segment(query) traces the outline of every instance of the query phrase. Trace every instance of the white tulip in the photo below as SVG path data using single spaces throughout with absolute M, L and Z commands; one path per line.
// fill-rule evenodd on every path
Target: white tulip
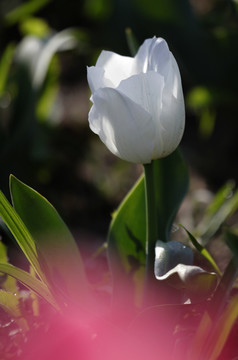
M 144 41 L 135 57 L 126 57 L 107 51 L 102 51 L 95 66 L 87 67 L 88 81 L 92 94 L 91 99 L 93 105 L 89 113 L 89 122 L 91 130 L 98 135 L 112 153 L 125 160 L 135 163 L 149 163 L 154 159 L 165 157 L 174 151 L 180 142 L 184 131 L 185 117 L 184 100 L 179 70 L 175 59 L 164 39 L 155 37 Z

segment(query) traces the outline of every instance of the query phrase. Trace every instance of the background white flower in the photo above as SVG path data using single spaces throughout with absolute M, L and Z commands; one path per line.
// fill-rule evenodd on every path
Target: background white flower
M 112 153 L 125 160 L 136 163 L 150 163 L 152 159 L 165 157 L 175 150 L 181 140 L 184 131 L 185 119 L 184 101 L 179 70 L 175 59 L 164 39 L 155 37 L 145 40 L 134 58 L 123 56 L 107 51 L 102 51 L 97 61 L 96 66 L 88 67 L 88 81 L 92 94 L 91 99 L 93 105 L 89 113 L 89 122 L 91 130 L 98 135 Z

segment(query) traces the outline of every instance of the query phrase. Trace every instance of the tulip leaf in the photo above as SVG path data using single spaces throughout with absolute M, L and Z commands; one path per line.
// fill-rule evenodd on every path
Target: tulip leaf
M 225 239 L 226 243 L 232 252 L 236 259 L 238 259 L 238 228 L 233 228 L 235 229 L 227 229 L 225 233 Z
M 189 181 L 187 167 L 182 155 L 178 149 L 172 153 L 172 154 L 165 158 L 154 161 L 155 182 L 156 188 L 155 187 L 156 194 L 155 194 L 157 205 L 158 232 L 159 240 L 164 241 L 169 241 L 172 225 L 179 207 L 188 189 L 188 183 Z
M 210 360 L 214 360 L 218 359 L 222 351 L 230 333 L 234 324 L 237 320 L 238 316 L 238 294 L 229 301 L 221 316 L 214 322 L 210 317 L 208 312 L 205 312 L 200 323 L 193 340 L 189 352 L 189 358 L 193 359 L 194 358 L 198 359 Z
M 14 237 L 21 249 L 32 266 L 40 278 L 44 278 L 40 267 L 34 242 L 31 235 L 19 216 L 16 212 L 12 207 L 2 192 L 0 192 L 0 215 L 2 219 Z
M 31 234 L 36 245 L 36 249 L 42 270 L 43 270 L 51 289 L 59 295 L 71 299 L 84 300 L 87 295 L 87 283 L 81 256 L 77 246 L 69 230 L 53 206 L 42 196 L 37 192 L 23 183 L 13 176 L 10 177 L 10 187 L 13 205 Z
M 12 293 L 13 293 L 16 295 L 18 295 L 18 289 L 16 280 L 12 277 L 11 276 L 7 276 L 4 273 L 3 278 L 0 274 L 0 280 L 1 288 L 6 291 Z M 7 249 L 5 245 L 0 240 L 0 263 L 3 263 L 8 264 Z
M 203 359 L 216 360 L 220 354 L 234 325 L 238 318 L 238 297 L 236 294 L 231 300 L 228 304 L 219 320 L 210 335 L 206 350 L 206 356 L 202 357 Z
M 235 187 L 235 183 L 232 181 L 228 181 L 225 185 L 221 187 L 215 195 L 214 198 L 207 208 L 206 211 L 205 216 L 213 216 L 227 200 L 231 198 Z
M 210 264 L 218 275 L 221 276 L 221 272 L 215 261 L 212 256 L 205 247 L 202 246 L 196 239 L 184 226 L 180 225 L 187 233 L 189 237 L 189 238 L 196 249 L 208 260 Z
M 205 246 L 213 235 L 215 234 L 223 223 L 228 218 L 237 210 L 238 206 L 238 189 L 232 195 L 232 189 L 229 183 L 226 188 L 222 189 L 217 195 L 214 200 L 214 209 L 210 206 L 202 222 L 199 226 L 197 230 L 200 240 L 201 238 L 201 243 Z M 223 196 L 224 200 L 222 204 L 222 193 L 224 194 Z M 229 191 L 230 188 L 230 193 Z
M 50 292 L 45 284 L 31 275 L 25 271 L 12 265 L 8 264 L 0 263 L 0 272 L 8 275 L 11 276 L 21 283 L 29 289 L 33 291 L 38 295 L 39 295 L 52 305 L 57 308 L 59 308 L 58 307 Z
M 139 45 L 131 29 L 129 28 L 127 28 L 125 32 L 126 34 L 126 36 L 128 47 L 130 51 L 131 56 L 135 56 L 138 50 L 139 46 Z
M 114 294 L 115 300 L 119 300 L 120 293 L 123 297 L 124 287 L 126 286 L 131 289 L 130 296 L 133 297 L 133 293 L 134 293 L 132 276 L 128 276 L 129 274 L 133 275 L 133 272 L 138 272 L 145 264 L 145 238 L 146 234 L 145 221 L 145 205 L 144 182 L 144 177 L 142 176 L 129 193 L 114 214 L 109 231 L 108 238 L 108 250 L 109 262 L 114 279 Z M 131 301 L 135 301 L 132 297 Z
M 5 90 L 6 84 L 9 76 L 9 72 L 11 67 L 12 60 L 14 55 L 15 48 L 14 44 L 10 43 L 6 48 L 1 58 L 0 63 L 0 95 L 2 96 Z
M 123 201 L 113 216 L 108 235 L 108 251 L 109 261 L 114 281 L 114 291 L 115 299 L 126 290 L 128 301 L 138 301 L 133 297 L 133 293 L 139 296 L 142 286 L 143 288 L 144 269 L 146 261 L 145 249 L 146 237 L 146 220 L 145 199 L 144 176 L 142 176 Z M 177 149 L 174 153 L 165 158 L 153 161 L 155 180 L 155 193 L 156 203 L 159 240 L 164 241 L 169 241 L 171 229 L 174 218 L 182 200 L 186 193 L 188 185 L 188 177 L 186 165 L 180 152 Z

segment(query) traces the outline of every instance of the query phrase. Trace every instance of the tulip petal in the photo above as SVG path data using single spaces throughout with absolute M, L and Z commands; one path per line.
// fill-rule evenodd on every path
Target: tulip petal
M 104 69 L 105 71 L 105 77 L 111 81 L 113 85 L 113 87 L 117 87 L 121 81 L 122 80 L 127 78 L 136 73 L 136 64 L 135 59 L 131 57 L 123 56 L 117 54 L 109 51 L 102 51 L 97 61 L 96 66 L 96 67 L 100 67 Z
M 153 159 L 165 157 L 175 150 L 183 135 L 185 123 L 185 112 L 180 73 L 175 59 L 164 39 L 155 37 L 145 40 L 134 58 L 122 56 L 108 51 L 102 51 L 95 67 L 88 68 L 88 81 L 93 94 L 91 99 L 94 104 L 90 112 L 89 120 L 91 129 L 99 135 L 101 139 L 114 154 L 128 161 L 143 163 L 148 163 Z
M 117 89 L 128 97 L 142 107 L 151 114 L 156 113 L 158 114 L 161 110 L 162 104 L 162 94 L 164 86 L 164 81 L 162 76 L 157 73 L 153 72 L 149 72 L 145 73 L 141 73 L 137 75 L 132 76 L 129 78 L 121 82 Z
M 92 67 L 87 67 L 87 78 L 90 89 L 92 93 L 93 93 L 99 89 L 99 88 L 108 87 L 113 87 L 113 85 L 111 81 L 103 76 L 105 75 L 105 71 L 103 68 L 94 66 L 90 66 Z
M 180 75 L 177 64 L 173 56 L 171 59 L 172 69 L 168 75 L 167 81 L 164 88 L 162 100 L 162 110 L 160 116 L 160 123 L 162 131 L 161 135 L 164 140 L 164 156 L 170 153 L 177 147 L 180 142 L 183 135 L 185 124 L 185 111 L 183 94 L 181 80 Z M 159 143 L 156 143 L 156 146 L 154 150 L 154 158 L 161 154 L 161 148 Z
M 111 88 L 104 88 L 97 91 L 93 96 L 93 106 L 90 111 L 89 116 L 89 121 L 91 130 L 96 133 L 112 153 L 127 161 L 138 163 L 150 163 L 151 161 L 155 139 L 155 126 L 149 113 L 140 106 L 123 94 L 116 90 Z
M 170 57 L 171 53 L 165 40 L 161 38 L 157 38 L 153 37 L 155 38 L 145 40 L 139 49 L 137 53 L 135 58 L 137 65 L 137 72 L 143 71 L 141 72 L 155 71 L 157 72 L 166 78 L 170 68 Z
M 171 64 L 171 53 L 165 40 L 160 38 L 159 38 L 154 45 L 151 50 L 151 52 L 147 71 L 155 71 L 161 74 L 165 79 L 166 80 L 168 72 L 169 72 Z
M 164 86 L 164 81 L 163 77 L 159 74 L 155 72 L 151 72 L 143 73 L 133 76 L 121 82 L 117 89 L 126 95 L 132 100 L 142 106 L 144 110 L 145 110 L 151 114 L 151 119 L 155 127 L 155 133 L 154 135 L 156 139 L 155 148 L 157 149 L 156 154 L 157 157 L 164 157 L 164 140 L 163 135 L 164 131 L 163 126 L 160 119 L 162 110 L 162 101 Z

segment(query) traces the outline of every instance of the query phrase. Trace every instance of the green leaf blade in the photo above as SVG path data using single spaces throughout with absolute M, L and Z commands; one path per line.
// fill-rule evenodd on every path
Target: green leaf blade
M 110 227 L 108 237 L 108 253 L 109 263 L 114 280 L 114 300 L 119 301 L 124 292 L 125 286 L 129 289 L 132 289 L 127 292 L 129 302 L 134 302 L 134 283 L 131 275 L 134 275 L 139 272 L 145 265 L 145 239 L 146 235 L 145 220 L 145 205 L 144 182 L 144 177 L 142 176 L 128 194 L 117 210 L 114 214 Z
M 36 249 L 41 267 L 45 274 L 49 285 L 56 294 L 63 297 L 86 301 L 88 294 L 87 282 L 82 259 L 78 248 L 74 240 L 72 235 L 64 222 L 59 215 L 55 208 L 42 196 L 37 192 L 23 183 L 13 176 L 10 177 L 10 187 L 13 204 L 17 212 L 21 217 L 33 238 L 36 246 Z
M 43 278 L 42 273 L 37 256 L 35 244 L 30 234 L 19 216 L 16 212 L 12 207 L 2 192 L 0 192 L 0 215 L 2 219 L 14 237 L 28 260 L 40 278 Z
M 25 271 L 12 265 L 0 263 L 0 272 L 8 275 L 11 276 L 20 282 L 25 286 L 36 293 L 36 294 L 41 296 L 42 297 L 48 302 L 55 307 L 58 308 L 57 304 L 53 298 L 46 285 L 42 282 L 31 275 Z
M 210 264 L 213 268 L 216 273 L 220 276 L 221 276 L 221 272 L 212 256 L 211 255 L 206 249 L 206 248 L 202 246 L 192 234 L 182 225 L 180 225 L 187 233 L 189 237 L 190 240 L 196 249 L 208 260 Z
M 14 54 L 15 48 L 14 44 L 10 43 L 6 48 L 2 56 L 0 63 L 0 96 L 2 96 L 5 90 L 7 82 L 7 78 L 8 79 L 12 61 Z

